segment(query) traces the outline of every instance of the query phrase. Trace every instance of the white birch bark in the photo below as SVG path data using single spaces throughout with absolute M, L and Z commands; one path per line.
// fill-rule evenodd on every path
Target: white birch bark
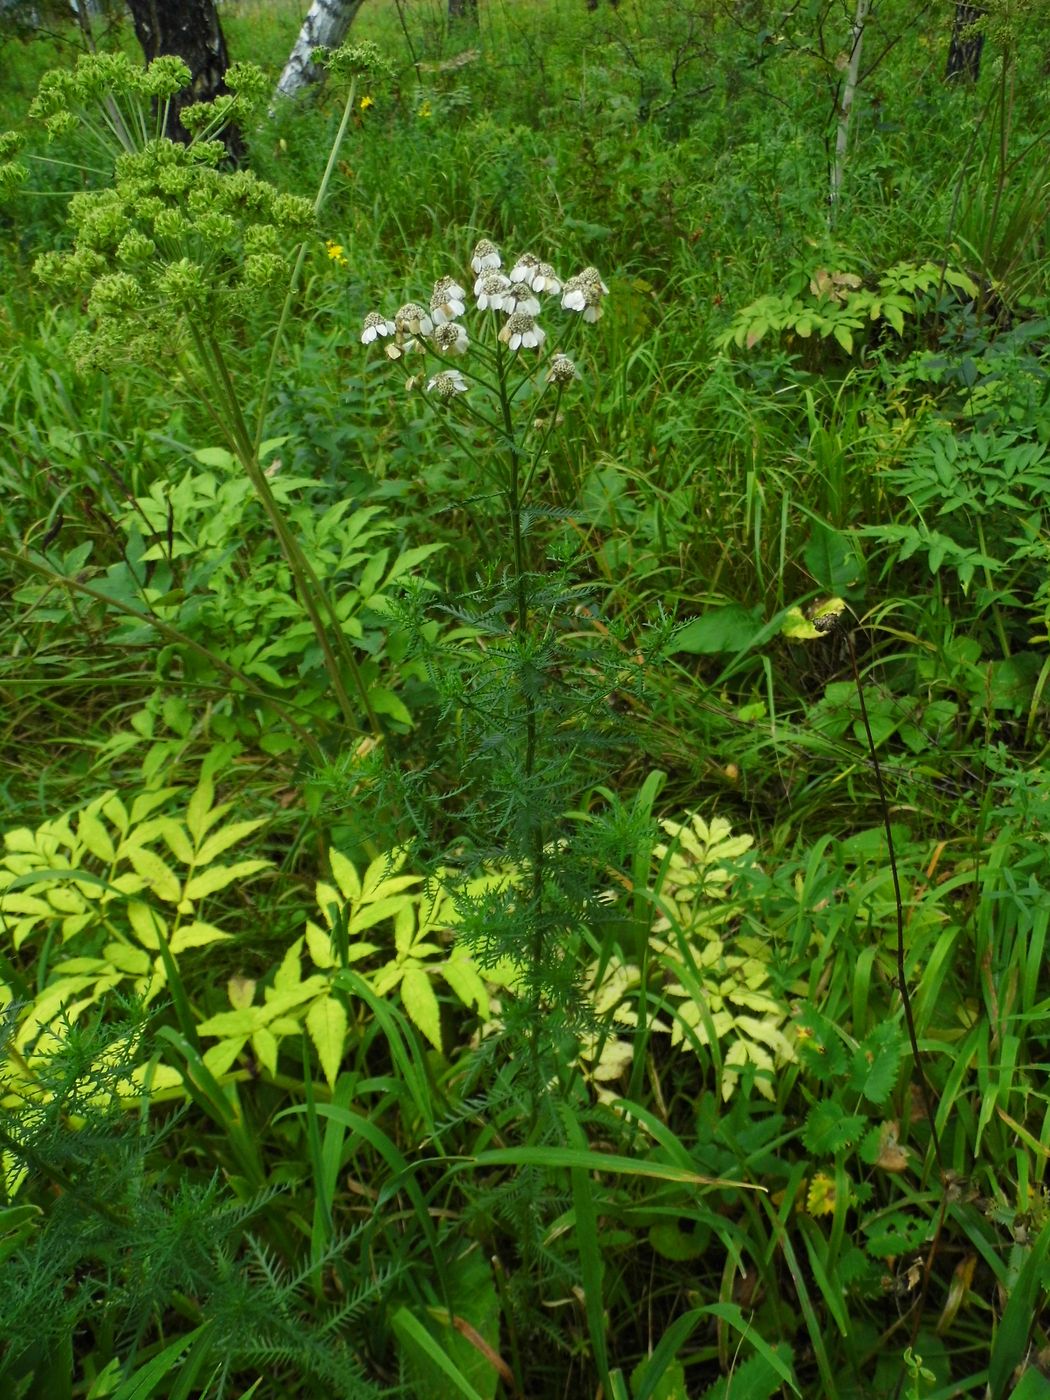
M 863 37 L 866 22 L 871 5 L 871 0 L 857 0 L 854 20 L 851 29 L 851 44 L 841 104 L 839 108 L 835 155 L 831 174 L 830 197 L 831 217 L 833 221 L 840 196 L 844 173 L 852 108 L 857 87 Z
M 309 11 L 278 83 L 275 94 L 276 98 L 292 96 L 319 78 L 319 70 L 312 60 L 313 51 L 319 47 L 335 48 L 341 43 L 364 0 L 314 0 Z

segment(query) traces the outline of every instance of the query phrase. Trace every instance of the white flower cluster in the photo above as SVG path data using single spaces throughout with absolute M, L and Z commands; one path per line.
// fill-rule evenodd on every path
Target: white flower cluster
M 501 313 L 505 318 L 497 337 L 512 353 L 522 349 L 542 349 L 547 334 L 538 322 L 542 297 L 560 297 L 562 309 L 581 314 L 584 321 L 596 322 L 602 314 L 602 301 L 609 289 L 593 266 L 563 282 L 552 267 L 530 253 L 522 254 L 506 273 L 499 249 L 486 238 L 475 245 L 471 261 L 474 300 L 478 311 Z M 426 347 L 444 357 L 465 354 L 470 344 L 466 328 L 458 321 L 466 312 L 469 293 L 448 275 L 435 283 L 428 310 L 413 301 L 402 306 L 391 319 L 375 311 L 366 316 L 360 337 L 363 344 L 387 339 L 386 353 L 392 360 Z M 446 400 L 468 389 L 467 381 L 458 369 L 446 368 L 429 378 L 427 390 Z M 576 376 L 575 364 L 565 354 L 557 353 L 548 367 L 548 380 L 562 388 Z

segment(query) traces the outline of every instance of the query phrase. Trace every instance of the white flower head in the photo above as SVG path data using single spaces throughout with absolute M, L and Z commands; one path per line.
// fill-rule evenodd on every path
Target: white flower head
M 534 271 L 539 265 L 539 259 L 530 253 L 524 253 L 517 260 L 508 274 L 512 282 L 522 282 L 531 283 L 531 277 Z
M 447 276 L 440 279 L 435 283 L 430 305 L 433 320 L 436 325 L 452 321 L 458 316 L 464 314 L 466 293 L 452 278 Z
M 566 355 L 559 353 L 553 356 L 548 367 L 548 381 L 561 389 L 579 376 L 574 362 Z
M 510 287 L 506 294 L 504 301 L 504 310 L 511 312 L 520 311 L 532 316 L 538 315 L 541 309 L 540 304 L 528 283 L 522 280 L 516 280 L 512 278 Z
M 436 326 L 432 336 L 433 343 L 440 352 L 447 354 L 464 354 L 470 345 L 466 330 L 462 325 L 449 321 Z
M 431 317 L 423 307 L 416 303 L 407 303 L 398 310 L 395 316 L 395 325 L 398 335 L 409 333 L 413 335 L 428 335 L 433 329 L 434 322 Z
M 582 313 L 585 321 L 596 322 L 602 314 L 601 300 L 608 293 L 608 289 L 594 268 L 588 268 L 583 272 L 572 277 L 563 285 L 562 308 Z
M 474 288 L 479 311 L 488 309 L 498 311 L 505 309 L 506 295 L 510 287 L 509 280 L 502 274 L 496 271 L 489 271 L 479 275 Z
M 556 295 L 562 291 L 562 284 L 553 267 L 549 263 L 539 262 L 532 271 L 531 278 L 527 279 L 534 292 Z
M 377 312 L 371 312 L 365 318 L 360 339 L 362 344 L 369 344 L 381 337 L 391 336 L 395 334 L 396 328 L 395 323 Z
M 432 377 L 427 384 L 427 391 L 435 393 L 440 399 L 451 400 L 456 394 L 467 392 L 468 385 L 459 370 L 451 369 L 440 373 Z
M 579 274 L 581 280 L 585 282 L 594 284 L 603 296 L 609 294 L 609 289 L 602 279 L 597 269 L 590 265 Z
M 490 240 L 483 238 L 476 243 L 471 260 L 471 266 L 475 274 L 479 275 L 484 272 L 498 270 L 502 265 L 502 260 L 498 249 Z
M 510 315 L 499 334 L 499 339 L 510 347 L 511 352 L 523 348 L 539 348 L 545 340 L 545 332 L 536 323 L 532 315 L 518 311 Z

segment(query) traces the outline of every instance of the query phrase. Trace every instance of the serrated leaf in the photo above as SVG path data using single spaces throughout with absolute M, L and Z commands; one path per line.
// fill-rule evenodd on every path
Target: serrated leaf
M 161 939 L 168 940 L 168 927 L 157 911 L 140 901 L 131 901 L 126 905 L 128 921 L 133 931 L 143 946 L 152 951 L 159 950 Z
M 278 1046 L 277 1039 L 267 1027 L 260 1027 L 251 1037 L 252 1048 L 259 1063 L 274 1077 L 277 1072 Z
M 319 1061 L 330 1088 L 334 1088 L 343 1056 L 348 1022 L 346 1011 L 336 996 L 327 996 L 317 999 L 309 1009 L 306 1019 L 307 1028 L 317 1050 Z
M 199 1023 L 196 1029 L 200 1035 L 211 1037 L 239 1037 L 246 1038 L 272 1019 L 275 1013 L 267 1006 L 249 1006 L 238 1009 L 219 1013 Z
M 194 459 L 205 466 L 227 471 L 233 469 L 236 460 L 228 450 L 218 447 L 206 447 L 193 452 Z
M 289 946 L 274 976 L 272 992 L 283 993 L 302 984 L 301 952 L 304 938 L 300 937 Z M 267 999 L 271 1000 L 271 993 L 267 993 Z
M 210 834 L 196 853 L 196 862 L 202 866 L 208 865 L 226 850 L 265 824 L 265 818 L 232 823 Z
M 133 801 L 130 811 L 130 827 L 137 828 L 154 811 L 161 806 L 181 790 L 177 787 L 166 787 L 138 794 Z
M 356 867 L 348 858 L 336 849 L 331 849 L 328 854 L 333 876 L 344 900 L 356 902 L 361 899 L 361 882 Z M 323 911 L 327 914 L 328 893 L 332 888 L 320 881 L 317 887 L 318 902 Z
M 803 1140 L 808 1151 L 818 1156 L 832 1155 L 855 1143 L 867 1127 L 867 1119 L 862 1115 L 845 1113 L 841 1105 L 833 1100 L 815 1104 L 808 1114 L 803 1134 Z
M 154 894 L 169 903 L 178 903 L 182 897 L 182 885 L 174 872 L 161 857 L 151 850 L 133 845 L 127 852 L 127 858 L 136 872 Z
M 814 1217 L 835 1212 L 837 1193 L 835 1179 L 826 1173 L 816 1173 L 812 1179 L 806 1198 L 806 1211 Z
M 228 866 L 213 866 L 190 879 L 187 883 L 185 894 L 187 899 L 196 901 L 226 887 L 237 880 L 245 878 L 269 866 L 271 862 L 265 859 L 251 859 Z
M 902 1052 L 901 1036 L 898 1027 L 890 1021 L 879 1026 L 867 1036 L 854 1053 L 852 1064 L 851 1085 L 873 1103 L 882 1104 L 889 1097 L 896 1083 Z
M 194 852 L 184 828 L 179 822 L 172 818 L 161 819 L 160 826 L 160 833 L 174 857 L 183 864 L 188 866 L 194 863 Z
M 476 966 L 467 956 L 461 953 L 454 953 L 440 969 L 445 981 L 463 1004 L 477 1010 L 483 1018 L 487 1018 L 491 1009 L 487 988 Z
M 392 878 L 396 878 L 406 859 L 405 850 L 395 850 L 379 855 L 370 862 L 361 881 L 361 899 L 366 901 L 375 899 L 381 890 Z M 420 878 L 409 876 L 409 880 Z
M 186 825 L 196 845 L 201 845 L 210 823 L 208 818 L 213 806 L 214 796 L 214 785 L 210 777 L 202 777 L 188 804 L 186 814 Z
M 99 809 L 102 813 L 117 829 L 122 835 L 126 834 L 129 824 L 128 813 L 119 797 L 114 793 L 106 796 L 99 805 Z
M 195 920 L 176 929 L 170 940 L 170 949 L 173 955 L 177 955 L 189 948 L 201 947 L 219 941 L 230 940 L 233 936 L 209 924 Z
M 312 922 L 308 921 L 305 928 L 305 943 L 310 956 L 315 966 L 321 969 L 325 969 L 333 967 L 336 961 L 333 953 L 331 935 Z
M 206 1050 L 202 1058 L 206 1067 L 214 1077 L 221 1079 L 230 1069 L 240 1054 L 246 1042 L 246 1037 L 234 1037 L 220 1042 Z
M 419 968 L 409 968 L 401 979 L 401 999 L 406 1013 L 438 1051 L 442 1051 L 440 1024 L 440 1009 L 429 975 Z
M 382 899 L 372 904 L 366 904 L 356 912 L 348 922 L 348 931 L 352 934 L 357 934 L 397 915 L 400 910 L 413 902 L 413 896 L 409 894 L 402 894 Z
M 102 821 L 92 813 L 85 811 L 80 814 L 77 825 L 77 833 L 80 841 L 88 852 L 109 865 L 115 860 L 116 854 L 115 847 L 108 831 Z

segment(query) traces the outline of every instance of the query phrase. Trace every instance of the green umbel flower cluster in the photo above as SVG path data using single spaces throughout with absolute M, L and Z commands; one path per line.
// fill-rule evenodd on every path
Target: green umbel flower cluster
M 104 366 L 122 361 L 154 361 L 178 352 L 192 334 L 227 335 L 259 305 L 261 292 L 286 289 L 298 246 L 315 224 L 310 201 L 280 192 L 249 172 L 222 170 L 228 152 L 217 135 L 232 122 L 246 123 L 268 94 L 268 79 L 252 64 L 233 64 L 225 76 L 229 94 L 185 108 L 180 119 L 193 136 L 186 145 L 163 138 L 166 105 L 191 79 L 183 60 L 165 55 L 143 69 L 122 53 L 82 56 L 72 70 L 46 73 L 29 112 L 43 123 L 52 140 L 73 129 L 85 132 L 113 157 L 111 184 L 73 196 L 68 207 L 74 247 L 42 255 L 35 264 L 36 277 L 57 292 L 85 297 L 92 325 L 75 340 L 74 351 L 79 362 Z M 0 157 L 9 154 L 0 137 Z
M 226 153 L 221 141 L 197 142 L 188 147 L 160 138 L 117 158 L 113 186 L 73 197 L 69 217 L 75 233 L 73 251 L 44 253 L 35 264 L 36 275 L 44 284 L 66 293 L 87 293 L 92 328 L 80 336 L 75 351 L 80 362 L 99 365 L 169 355 L 180 348 L 193 325 L 213 335 L 226 334 L 258 306 L 261 292 L 286 288 L 297 246 L 314 225 L 313 209 L 309 200 L 282 192 L 245 170 L 219 170 Z

